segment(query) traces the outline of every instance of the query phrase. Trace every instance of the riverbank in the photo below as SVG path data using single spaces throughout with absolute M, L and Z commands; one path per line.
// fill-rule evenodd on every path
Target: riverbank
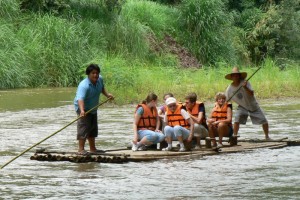
M 170 67 L 160 67 L 148 66 L 130 67 L 126 66 L 126 62 L 120 63 L 105 63 L 101 69 L 101 75 L 103 76 L 107 90 L 116 97 L 112 104 L 118 105 L 135 104 L 145 99 L 148 93 L 153 92 L 159 96 L 159 101 L 163 101 L 163 94 L 172 92 L 178 100 L 183 100 L 187 93 L 194 92 L 198 95 L 198 99 L 202 101 L 213 101 L 215 94 L 220 91 L 225 91 L 227 87 L 231 82 L 223 77 L 232 71 L 232 66 L 209 67 L 200 69 L 186 69 Z M 274 62 L 268 60 L 254 76 L 249 80 L 252 86 L 258 99 L 300 98 L 300 66 L 287 66 L 281 70 Z M 76 92 L 76 87 L 61 88 L 56 88 L 17 89 L 5 90 L 0 90 L 1 99 L 0 100 L 1 105 L 9 104 L 9 108 L 24 104 L 32 105 L 34 108 L 34 104 L 46 106 L 47 104 L 54 105 L 64 105 L 64 102 L 71 104 Z M 241 67 L 239 70 L 247 72 L 249 77 L 259 68 L 255 67 Z M 37 93 L 35 100 L 27 101 L 28 97 Z M 16 95 L 21 95 L 23 98 L 15 98 Z
M 73 87 L 67 88 L 42 88 L 22 89 L 0 90 L 0 112 L 11 111 L 16 111 L 30 109 L 39 109 L 44 108 L 59 107 L 67 105 L 73 105 L 73 99 L 75 95 L 77 88 Z M 260 97 L 257 98 L 259 102 L 266 105 L 271 102 L 271 103 L 279 105 L 283 104 L 291 104 L 299 101 L 300 98 L 299 93 L 293 97 L 287 96 Z M 101 108 L 106 107 L 133 107 L 141 101 L 136 99 L 132 99 L 127 103 L 123 103 L 122 97 L 118 96 L 118 91 L 110 90 L 116 97 L 114 101 L 109 102 L 101 106 Z M 213 97 L 205 98 L 200 96 L 199 99 L 205 103 L 206 108 L 209 109 L 213 106 L 214 102 Z M 159 105 L 163 104 L 162 94 L 159 94 Z M 184 100 L 184 96 L 179 96 L 179 100 Z M 142 96 L 147 94 L 145 93 L 140 94 L 142 100 Z M 101 102 L 104 98 L 102 95 Z

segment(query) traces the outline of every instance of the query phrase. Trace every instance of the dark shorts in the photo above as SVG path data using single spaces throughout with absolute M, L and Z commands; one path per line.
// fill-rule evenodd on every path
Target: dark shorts
M 97 114 L 88 114 L 84 117 L 80 118 L 77 122 L 77 140 L 81 139 L 85 139 L 91 137 L 97 137 L 98 135 L 98 129 Z
M 231 126 L 229 126 L 229 137 L 232 137 L 233 133 L 233 127 Z
M 223 137 L 231 137 L 232 137 L 233 133 L 233 127 L 228 125 L 228 136 L 227 135 Z M 215 136 L 218 136 L 218 132 L 216 133 L 217 135 Z

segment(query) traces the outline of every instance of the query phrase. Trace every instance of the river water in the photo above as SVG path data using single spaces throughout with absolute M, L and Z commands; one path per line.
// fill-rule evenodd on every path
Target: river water
M 120 164 L 53 162 L 42 162 L 30 160 L 36 148 L 33 149 L 9 164 L 4 169 L 0 170 L 0 199 L 159 199 L 170 199 L 174 200 L 185 199 L 300 199 L 300 147 L 287 147 L 280 149 L 259 149 L 251 152 L 168 160 L 168 159 L 151 162 L 130 163 Z M 48 89 L 17 90 L 0 91 L 0 165 L 3 165 L 22 152 L 66 125 L 76 118 L 72 103 L 76 88 Z M 122 148 L 128 145 L 132 138 L 132 126 L 134 105 L 130 105 L 118 107 L 111 104 L 107 104 L 99 108 L 99 136 L 96 140 L 98 148 L 105 149 Z M 270 136 L 275 139 L 285 137 L 292 139 L 299 138 L 300 122 L 300 99 L 290 99 L 286 100 L 261 100 L 260 103 L 265 112 L 270 124 Z M 38 146 L 47 148 L 48 150 L 73 151 L 77 150 L 76 131 L 76 122 Z M 249 122 L 240 129 L 241 138 L 263 138 L 261 127 L 254 126 Z M 211 108 L 211 103 L 207 102 L 207 111 Z

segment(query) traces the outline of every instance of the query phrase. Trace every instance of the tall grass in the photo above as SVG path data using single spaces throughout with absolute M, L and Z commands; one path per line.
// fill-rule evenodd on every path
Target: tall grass
M 26 87 L 30 81 L 33 71 L 25 66 L 24 65 L 26 62 L 26 53 L 23 47 L 25 44 L 17 38 L 17 34 L 13 30 L 12 24 L 7 24 L 0 18 L 0 42 L 0 88 L 15 88 L 17 84 L 20 87 Z
M 91 55 L 99 52 L 90 50 L 90 46 L 88 42 L 89 34 L 81 28 L 80 23 L 71 22 L 64 19 L 58 19 L 52 16 L 44 16 L 42 17 L 38 17 L 33 21 L 24 26 L 20 33 L 22 38 L 22 36 L 31 35 L 31 39 L 36 45 L 31 45 L 25 48 L 30 55 L 32 60 L 32 68 L 44 78 L 43 82 L 38 81 L 31 84 L 36 85 L 65 86 L 74 85 L 79 80 L 71 80 L 76 76 L 78 68 L 83 61 L 87 61 Z M 38 27 L 38 31 L 32 31 L 34 27 Z M 24 38 L 22 39 L 26 40 L 28 39 Z
M 91 22 L 88 24 L 89 28 L 86 28 L 81 22 L 75 22 L 49 15 L 35 15 L 31 21 L 23 20 L 23 24 L 17 29 L 10 24 L 6 26 L 3 22 L 0 35 L 1 45 L 0 55 L 1 63 L 0 72 L 1 88 L 33 87 L 46 86 L 71 86 L 76 84 L 79 80 L 78 69 L 81 65 L 97 55 L 104 53 L 93 45 L 100 45 L 105 43 L 101 38 L 101 31 L 99 24 L 96 25 Z M 94 34 L 95 28 L 97 31 L 97 38 Z M 11 73 L 18 76 L 7 76 Z M 94 37 L 97 39 L 90 39 Z
M 182 69 L 178 68 L 138 64 L 129 63 L 126 59 L 118 57 L 100 61 L 102 64 L 102 74 L 105 80 L 107 89 L 116 95 L 116 103 L 121 104 L 136 103 L 142 100 L 151 92 L 157 93 L 162 101 L 163 93 L 172 92 L 178 100 L 184 101 L 184 97 L 191 92 L 195 92 L 198 96 L 199 100 L 205 101 L 209 100 L 212 101 L 216 93 L 220 91 L 225 91 L 227 86 L 232 82 L 224 78 L 226 74 L 231 73 L 232 66 L 205 67 L 202 69 Z M 259 98 L 290 97 L 300 97 L 300 70 L 299 66 L 292 66 L 288 67 L 284 70 L 280 70 L 273 61 L 267 60 L 262 67 L 250 80 L 256 95 Z M 241 66 L 240 70 L 248 73 L 248 78 L 258 67 Z
M 81 79 L 87 63 L 94 62 L 101 64 L 102 71 L 108 90 L 113 92 L 117 97 L 116 102 L 120 104 L 137 102 L 145 98 L 149 92 L 154 92 L 161 96 L 167 92 L 173 92 L 181 101 L 188 92 L 196 92 L 201 100 L 212 98 L 219 91 L 224 91 L 230 82 L 224 79 L 224 75 L 231 71 L 231 67 L 226 63 L 235 57 L 231 44 L 232 36 L 226 21 L 228 16 L 223 13 L 223 4 L 220 0 L 204 1 L 195 0 L 183 1 L 185 7 L 176 8 L 145 0 L 127 0 L 119 12 L 109 12 L 101 0 L 71 0 L 71 11 L 59 16 L 35 13 L 20 13 L 17 0 L 5 0 L 0 2 L 0 88 L 43 87 L 55 86 L 60 87 L 77 86 Z M 263 64 L 263 68 L 251 81 L 257 96 L 264 98 L 276 96 L 299 96 L 299 63 L 282 69 L 269 59 Z M 161 51 L 153 50 L 153 42 L 159 44 L 165 33 L 170 34 L 179 41 L 195 50 L 195 54 L 202 55 L 201 59 L 214 61 L 216 65 L 203 65 L 203 69 L 185 69 L 179 68 L 178 59 L 175 55 Z M 245 66 L 241 68 L 251 74 L 255 69 Z M 242 47 L 237 38 L 234 45 L 238 44 Z M 185 33 L 178 30 L 185 27 Z M 222 57 L 229 58 L 222 61 Z M 184 39 L 178 39 L 183 35 Z M 178 15 L 180 10 L 182 15 Z
M 9 21 L 12 20 L 19 15 L 19 6 L 18 1 L 6 0 L 1 0 L 0 3 L 0 17 L 9 20 Z
M 121 17 L 125 19 L 130 19 L 135 21 L 141 24 L 147 28 L 153 34 L 161 38 L 166 33 L 174 32 L 177 27 L 177 21 L 175 20 L 178 16 L 178 12 L 177 9 L 162 5 L 154 2 L 143 0 L 127 0 L 127 3 L 122 7 Z
M 202 63 L 210 63 L 214 64 L 220 61 L 225 61 L 229 63 L 233 63 L 237 62 L 237 56 L 233 44 L 233 39 L 235 35 L 232 29 L 233 18 L 230 14 L 225 12 L 225 5 L 224 1 L 220 0 L 184 0 L 180 8 L 180 16 L 178 22 L 180 25 L 185 43 L 194 53 L 197 57 Z
M 148 60 L 155 61 L 158 55 L 153 49 L 152 45 L 157 45 L 150 42 L 156 41 L 156 38 L 162 38 L 164 34 L 168 32 L 173 31 L 174 27 L 174 9 L 169 7 L 160 5 L 154 2 L 143 0 L 128 0 L 123 6 L 119 16 L 114 20 L 114 26 L 108 26 L 106 30 L 106 36 L 108 48 L 108 52 L 114 55 L 122 55 L 133 59 Z
M 277 66 L 275 62 L 270 59 L 266 59 L 262 66 L 261 72 L 259 72 L 253 80 L 258 80 L 253 84 L 256 90 L 257 96 L 261 98 L 275 98 L 284 96 L 293 97 L 297 97 L 300 90 L 300 65 L 288 65 L 285 69 L 281 69 Z
M 92 21 L 97 20 L 101 21 L 103 23 L 111 23 L 114 18 L 116 13 L 109 10 L 111 8 L 107 7 L 107 4 L 102 0 L 71 0 L 70 3 L 71 12 L 67 13 L 68 16 L 72 18 L 76 18 L 78 20 L 88 20 Z

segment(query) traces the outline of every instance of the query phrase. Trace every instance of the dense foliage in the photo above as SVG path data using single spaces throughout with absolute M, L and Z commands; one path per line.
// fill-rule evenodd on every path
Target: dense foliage
M 116 77 L 112 82 L 112 87 L 125 85 L 140 84 L 137 78 L 129 74 L 121 74 L 118 69 L 134 69 L 133 73 L 137 73 L 136 69 L 147 66 L 151 68 L 156 67 L 163 69 L 180 67 L 180 61 L 183 50 L 188 52 L 189 56 L 194 56 L 205 69 L 217 67 L 230 66 L 238 64 L 244 66 L 263 64 L 267 58 L 273 60 L 276 64 L 271 66 L 287 69 L 291 66 L 299 67 L 300 53 L 300 9 L 299 0 L 279 0 L 275 1 L 263 0 L 1 0 L 0 5 L 0 88 L 40 87 L 45 86 L 76 86 L 81 78 L 83 68 L 90 62 L 97 62 L 105 66 L 108 74 L 112 74 Z M 173 44 L 166 40 L 166 36 L 172 39 Z

